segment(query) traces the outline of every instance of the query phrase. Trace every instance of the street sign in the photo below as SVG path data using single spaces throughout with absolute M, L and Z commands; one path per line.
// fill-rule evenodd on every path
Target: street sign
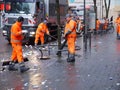
M 95 13 L 89 13 L 89 29 L 95 29 Z

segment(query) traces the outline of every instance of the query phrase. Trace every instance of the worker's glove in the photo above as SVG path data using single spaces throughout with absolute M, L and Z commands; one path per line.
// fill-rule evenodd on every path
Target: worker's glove
M 68 35 L 72 32 L 70 31 L 68 31 L 65 35 L 66 38 L 67 36 Z
M 47 33 L 47 35 L 50 35 L 50 33 Z

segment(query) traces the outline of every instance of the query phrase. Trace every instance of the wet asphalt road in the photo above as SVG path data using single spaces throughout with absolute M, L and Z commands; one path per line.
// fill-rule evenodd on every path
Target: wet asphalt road
M 81 47 L 81 50 L 76 51 L 76 62 L 74 63 L 67 63 L 66 60 L 67 56 L 67 52 L 63 52 L 61 59 L 56 56 L 57 47 L 51 47 L 50 54 L 50 59 L 45 60 L 41 60 L 36 57 L 40 54 L 38 52 L 33 50 L 34 49 L 24 49 L 25 54 L 26 54 L 30 61 L 25 63 L 29 68 L 30 66 L 30 70 L 22 74 L 16 71 L 14 72 L 8 71 L 7 68 L 3 71 L 0 71 L 0 90 L 120 90 L 120 40 L 116 40 L 116 34 L 114 33 L 112 34 L 105 34 L 101 36 L 99 35 L 92 35 L 92 41 L 91 50 L 88 49 L 87 52 L 84 51 L 83 46 L 83 39 L 82 37 L 77 39 L 77 41 L 76 45 Z M 10 59 L 11 51 L 11 47 L 4 39 L 2 35 L 0 35 L 0 48 L 1 46 L 0 53 L 0 57 L 1 61 L 0 64 L 1 66 L 3 60 L 8 60 Z M 56 42 L 51 43 L 55 45 Z M 44 53 L 47 55 L 47 52 Z

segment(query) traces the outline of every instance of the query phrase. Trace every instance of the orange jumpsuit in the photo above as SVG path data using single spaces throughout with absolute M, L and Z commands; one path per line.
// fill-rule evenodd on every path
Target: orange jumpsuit
M 11 30 L 11 43 L 13 50 L 12 51 L 11 60 L 14 61 L 18 60 L 19 63 L 23 62 L 23 58 L 22 45 L 22 38 L 23 40 L 22 32 L 22 28 L 21 30 L 22 24 L 21 23 L 16 21 L 16 23 L 12 25 Z
M 67 34 L 66 40 L 67 38 L 68 50 L 70 54 L 75 54 L 75 43 L 77 34 L 76 33 L 77 24 L 74 20 L 70 20 L 70 21 L 66 23 L 64 34 L 65 35 L 68 31 L 72 31 L 71 32 L 68 36 Z
M 46 24 L 44 23 L 40 23 L 38 26 L 37 30 L 36 30 L 35 43 L 35 44 L 39 44 L 38 43 L 40 37 L 41 44 L 44 44 L 44 35 L 46 32 L 49 36 L 49 31 Z
M 96 23 L 96 30 L 99 30 L 100 24 L 100 20 L 97 20 Z
M 119 34 L 120 36 L 120 17 L 119 17 L 115 20 L 116 26 L 116 30 L 117 34 Z
M 108 27 L 108 23 L 109 23 L 107 19 L 105 19 L 105 24 L 104 22 L 103 30 L 106 30 Z

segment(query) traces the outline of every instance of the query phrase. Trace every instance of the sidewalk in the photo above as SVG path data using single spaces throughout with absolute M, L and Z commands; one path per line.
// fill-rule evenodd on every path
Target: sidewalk
M 74 63 L 68 63 L 66 60 L 67 56 L 67 52 L 63 52 L 61 58 L 58 58 L 55 53 L 56 53 L 56 48 L 53 48 L 50 55 L 50 59 L 48 60 L 40 60 L 34 56 L 29 56 L 30 61 L 25 63 L 31 68 L 28 72 L 21 74 L 17 72 L 11 72 L 6 70 L 0 73 L 0 90 L 120 90 L 120 40 L 116 40 L 116 38 L 115 34 L 105 34 L 101 36 L 100 35 L 92 36 L 92 39 L 91 52 L 88 48 L 88 51 L 84 53 L 82 37 L 78 38 L 77 41 L 76 45 L 81 47 L 81 50 L 76 51 L 76 62 Z

